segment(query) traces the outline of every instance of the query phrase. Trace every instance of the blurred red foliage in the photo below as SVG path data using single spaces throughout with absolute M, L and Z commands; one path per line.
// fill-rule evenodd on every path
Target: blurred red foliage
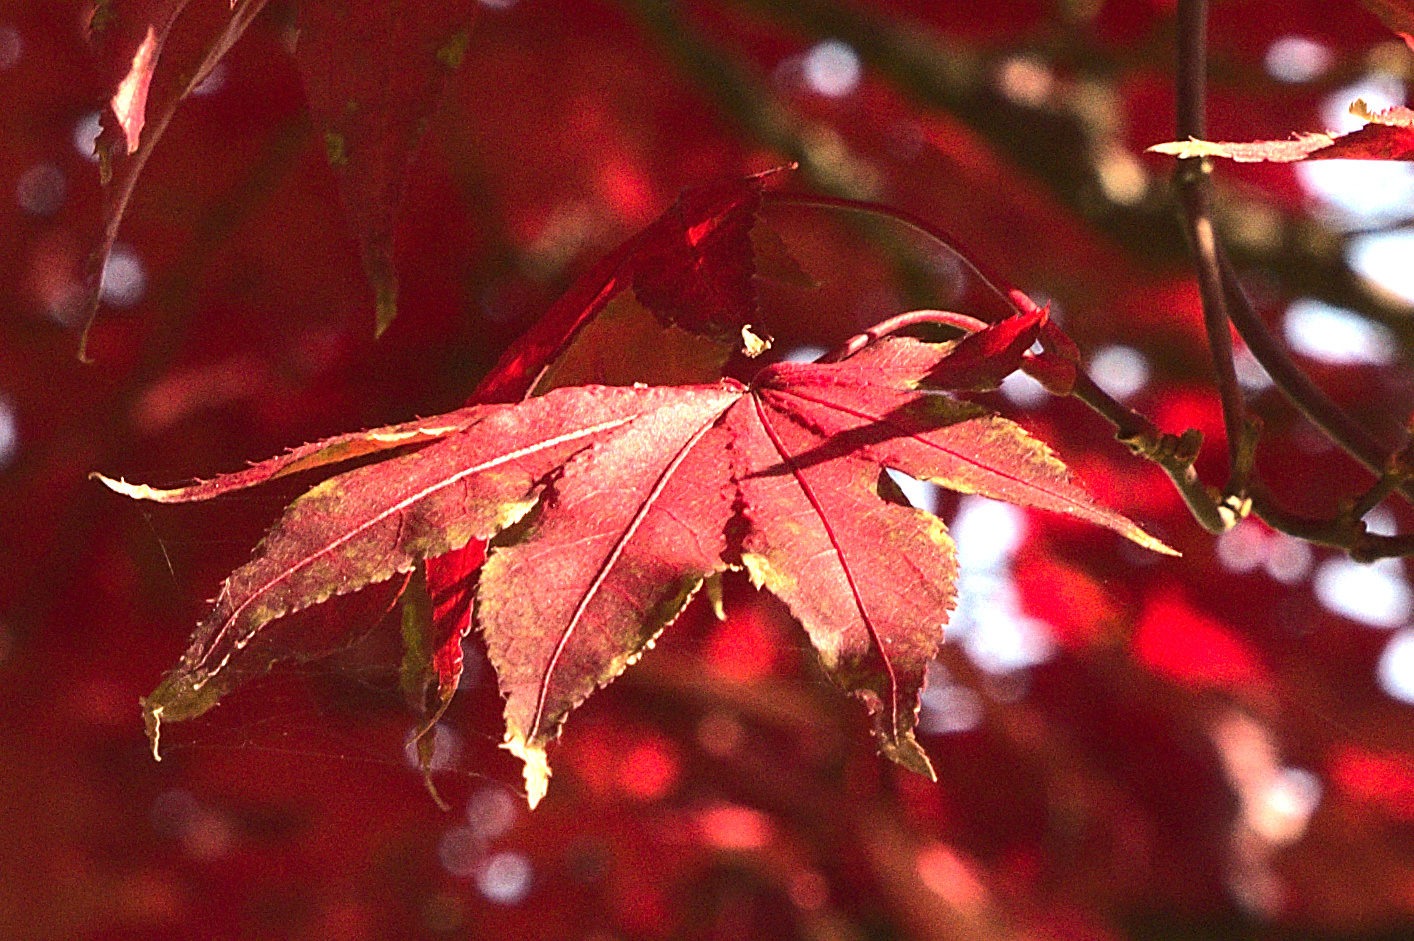
M 993 394 L 989 399 L 1057 448 L 1095 493 L 1186 554 L 1178 561 L 1132 553 L 1117 537 L 1038 515 L 1019 517 L 1012 545 L 964 542 L 963 605 L 930 682 L 921 738 L 940 776 L 934 785 L 878 759 L 860 709 L 827 684 L 782 606 L 729 578 L 722 623 L 700 601 L 630 673 L 588 701 L 553 754 L 556 786 L 535 814 L 524 812 L 517 763 L 498 748 L 500 700 L 474 641 L 461 693 L 438 731 L 437 784 L 454 809 L 438 811 L 404 750 L 415 721 L 398 694 L 395 624 L 330 659 L 281 669 L 166 737 L 160 765 L 147 753 L 137 703 L 181 650 L 208 597 L 297 488 L 196 508 L 136 507 L 86 480 L 90 470 L 163 484 L 230 470 L 306 440 L 453 409 L 579 273 L 665 210 L 682 189 L 799 160 L 797 187 L 891 203 L 938 224 L 1036 298 L 1046 298 L 1091 365 L 1116 346 L 1142 354 L 1148 373 L 1126 400 L 1171 433 L 1197 426 L 1209 436 L 1198 472 L 1222 479 L 1222 426 L 1190 271 L 1160 159 L 1142 148 L 1173 137 L 1173 2 L 855 2 L 784 0 L 481 3 L 456 70 L 408 168 L 393 239 L 400 313 L 375 343 L 375 299 L 295 57 L 300 10 L 273 0 L 174 117 L 136 184 L 84 365 L 74 357 L 86 257 L 101 233 L 104 196 L 88 149 L 122 66 L 94 56 L 84 0 L 20 0 L 0 10 L 0 284 L 0 535 L 10 560 L 0 571 L 0 935 L 22 939 L 338 938 L 1245 938 L 1406 937 L 1414 927 L 1414 707 L 1381 685 L 1410 626 L 1404 563 L 1382 564 L 1342 609 L 1326 603 L 1342 557 L 1318 546 L 1297 551 L 1254 522 L 1215 538 L 1197 527 L 1161 472 L 1131 455 L 1077 402 Z M 1261 314 L 1278 326 L 1290 300 L 1311 295 L 1383 325 L 1395 354 L 1350 367 L 1300 359 L 1330 394 L 1393 446 L 1413 408 L 1411 306 L 1352 271 L 1343 223 L 1291 166 L 1218 167 L 1219 223 Z M 1253 0 L 1212 9 L 1209 137 L 1263 141 L 1324 126 L 1327 101 L 1361 80 L 1403 90 L 1414 71 L 1408 47 L 1357 3 Z M 956 258 L 892 224 L 783 205 L 764 212 L 818 288 L 762 283 L 763 316 L 779 353 L 832 346 L 883 317 L 916 307 L 957 307 L 990 320 Z M 1333 512 L 1372 480 L 1257 378 L 1247 393 L 1265 428 L 1258 464 L 1286 503 L 1314 516 Z M 1314 42 L 1321 65 L 1299 81 L 1273 77 L 1273 44 L 1292 37 Z M 230 16 L 225 0 L 191 0 L 193 23 Z M 1387 525 L 1408 532 L 1409 507 L 1391 502 Z M 977 653 L 1005 641 L 1010 662 Z

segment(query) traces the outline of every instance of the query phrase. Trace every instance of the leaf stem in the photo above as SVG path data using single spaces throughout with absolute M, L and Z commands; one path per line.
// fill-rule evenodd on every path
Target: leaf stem
M 984 329 L 989 325 L 984 321 L 964 314 L 943 310 L 920 309 L 891 317 L 852 337 L 838 348 L 822 357 L 818 362 L 827 363 L 839 362 L 853 355 L 879 339 L 903 329 L 920 324 L 934 324 L 956 328 L 970 334 Z
M 869 214 L 893 220 L 923 234 L 953 252 L 984 286 L 996 294 L 1009 308 L 1016 309 L 1016 305 L 1008 293 L 1015 289 L 1003 276 L 974 256 L 956 239 L 943 229 L 908 211 L 866 200 L 824 195 L 768 191 L 763 196 L 763 201 L 783 205 L 838 209 Z

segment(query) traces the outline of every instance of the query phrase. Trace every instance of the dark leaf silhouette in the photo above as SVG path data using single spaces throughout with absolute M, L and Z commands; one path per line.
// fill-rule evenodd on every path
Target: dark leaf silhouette
M 269 622 L 337 595 L 352 592 L 521 523 L 491 550 L 478 579 L 477 618 L 505 697 L 506 747 L 523 760 L 531 805 L 543 797 L 549 776 L 545 750 L 573 708 L 636 660 L 707 578 L 736 567 L 783 599 L 808 632 L 829 675 L 868 706 L 881 752 L 911 769 L 931 775 L 931 765 L 913 737 L 925 665 L 936 651 L 953 601 L 956 571 L 951 542 L 940 519 L 881 497 L 879 477 L 886 467 L 960 491 L 1065 513 L 1109 528 L 1150 549 L 1171 551 L 1121 516 L 1094 504 L 1050 451 L 1015 424 L 970 403 L 918 387 L 958 349 L 995 348 L 1018 360 L 1016 337 L 1038 327 L 1036 313 L 983 331 L 972 346 L 886 338 L 837 364 L 777 364 L 761 371 L 749 388 L 729 379 L 709 386 L 566 387 L 516 405 L 474 406 L 428 428 L 455 428 L 423 448 L 329 478 L 292 504 L 247 564 L 230 576 L 187 652 L 144 704 L 155 749 L 162 722 L 204 713 L 232 684 L 230 664 Z M 268 461 L 262 469 L 169 493 L 109 482 L 122 493 L 159 500 L 209 496 L 254 484 L 282 466 Z M 295 452 L 306 457 L 349 448 L 342 438 Z M 965 369 L 947 378 L 963 388 L 977 383 Z
M 329 161 L 339 179 L 352 226 L 359 237 L 365 268 L 375 289 L 378 331 L 385 328 L 396 313 L 397 282 L 393 261 L 394 224 L 410 160 L 442 92 L 445 77 L 462 63 L 474 10 L 463 3 L 441 2 L 407 6 L 382 0 L 350 4 L 313 0 L 301 5 L 296 59 L 304 76 L 309 105 L 320 125 Z M 190 0 L 165 0 L 159 3 L 98 7 L 89 28 L 106 74 L 112 74 L 115 89 L 96 146 L 107 191 L 103 232 L 89 262 L 81 310 L 85 339 L 101 297 L 103 272 L 142 169 L 182 101 L 203 82 L 264 7 L 267 0 L 235 0 L 221 17 L 187 15 Z M 175 28 L 193 32 L 175 61 L 163 53 Z
M 454 0 L 409 4 L 378 0 L 349 3 L 332 0 L 308 0 L 300 6 L 300 31 L 296 52 L 310 106 L 323 135 L 328 160 L 338 179 L 351 225 L 360 240 L 364 266 L 375 291 L 377 332 L 381 333 L 396 315 L 397 279 L 393 256 L 394 227 L 409 163 L 440 98 L 448 74 L 460 66 L 467 47 L 474 6 Z
M 1397 34 L 1414 49 L 1414 5 L 1407 0 L 1361 0 L 1362 4 L 1379 18 L 1384 25 Z

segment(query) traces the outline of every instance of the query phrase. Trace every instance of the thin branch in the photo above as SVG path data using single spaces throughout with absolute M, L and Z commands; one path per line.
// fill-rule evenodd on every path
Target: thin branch
M 1393 493 L 1400 489 L 1414 474 L 1414 467 L 1410 463 L 1411 451 L 1414 445 L 1406 445 L 1404 449 L 1391 457 L 1385 470 L 1369 490 L 1356 501 L 1349 512 L 1351 517 L 1362 519 Z
M 1190 138 L 1204 139 L 1206 135 L 1205 105 L 1206 100 L 1207 50 L 1207 0 L 1178 0 L 1176 12 L 1177 42 L 1176 87 L 1175 91 L 1177 140 L 1186 140 Z
M 1161 432 L 1149 419 L 1118 402 L 1102 389 L 1084 371 L 1077 371 L 1075 386 L 1071 394 L 1115 426 L 1117 438 L 1135 453 L 1157 463 L 1167 474 L 1197 522 L 1211 533 L 1220 533 L 1231 527 L 1230 519 L 1223 513 L 1225 508 L 1211 489 L 1204 485 L 1192 466 L 1201 448 L 1202 434 L 1195 429 L 1189 429 L 1179 436 Z
M 1222 406 L 1229 459 L 1229 491 L 1240 497 L 1245 493 L 1256 440 L 1246 419 L 1246 409 L 1233 360 L 1230 323 L 1211 212 L 1211 197 L 1208 184 L 1210 169 L 1205 158 L 1179 160 L 1174 173 L 1174 184 L 1180 196 L 1187 237 L 1194 252 L 1207 336 Z M 1176 122 L 1177 140 L 1205 137 L 1207 0 L 1179 0 L 1177 9 Z
M 1356 561 L 1365 562 L 1414 554 L 1414 535 L 1391 536 L 1369 533 L 1363 521 L 1349 514 L 1342 514 L 1330 519 L 1315 519 L 1287 511 L 1260 483 L 1255 483 L 1252 498 L 1252 512 L 1274 529 L 1312 543 L 1344 550 Z
M 1373 473 L 1383 474 L 1390 453 L 1368 430 L 1357 422 L 1309 379 L 1293 361 L 1254 310 L 1225 253 L 1220 250 L 1219 254 L 1229 313 L 1236 328 L 1254 357 L 1289 401 L 1345 451 Z

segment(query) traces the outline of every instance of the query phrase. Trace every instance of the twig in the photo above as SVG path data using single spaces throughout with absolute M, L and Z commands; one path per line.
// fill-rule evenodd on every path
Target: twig
M 1391 494 L 1401 488 L 1414 474 L 1414 467 L 1411 463 L 1411 458 L 1414 454 L 1414 442 L 1411 442 L 1398 452 L 1390 457 L 1383 472 L 1379 478 L 1361 498 L 1356 501 L 1350 511 L 1351 516 L 1358 519 L 1363 518 Z
M 1173 176 L 1182 206 L 1186 233 L 1195 256 L 1206 331 L 1223 411 L 1229 461 L 1229 493 L 1241 499 L 1246 493 L 1256 437 L 1246 418 L 1246 410 L 1234 365 L 1230 323 L 1211 212 L 1211 197 L 1208 184 L 1210 169 L 1206 158 L 1179 160 Z M 1177 9 L 1176 122 L 1177 140 L 1205 137 L 1207 0 L 1179 0 Z
M 1292 360 L 1254 310 L 1225 253 L 1219 249 L 1219 256 L 1230 316 L 1234 325 L 1254 357 L 1289 401 L 1339 446 L 1373 473 L 1383 473 L 1390 454 L 1375 437 L 1318 388 Z
M 1260 483 L 1256 483 L 1252 495 L 1254 513 L 1276 530 L 1316 544 L 1344 550 L 1356 561 L 1365 562 L 1414 554 L 1414 535 L 1391 536 L 1369 533 L 1363 521 L 1349 514 L 1341 514 L 1331 519 L 1314 519 L 1290 512 L 1280 505 Z
M 1117 438 L 1134 452 L 1158 464 L 1167 474 L 1197 522 L 1211 533 L 1220 533 L 1231 527 L 1231 521 L 1224 511 L 1227 507 L 1199 478 L 1193 466 L 1202 444 L 1202 433 L 1192 428 L 1177 436 L 1161 432 L 1149 419 L 1116 401 L 1082 371 L 1077 371 L 1075 386 L 1071 394 L 1115 426 Z

